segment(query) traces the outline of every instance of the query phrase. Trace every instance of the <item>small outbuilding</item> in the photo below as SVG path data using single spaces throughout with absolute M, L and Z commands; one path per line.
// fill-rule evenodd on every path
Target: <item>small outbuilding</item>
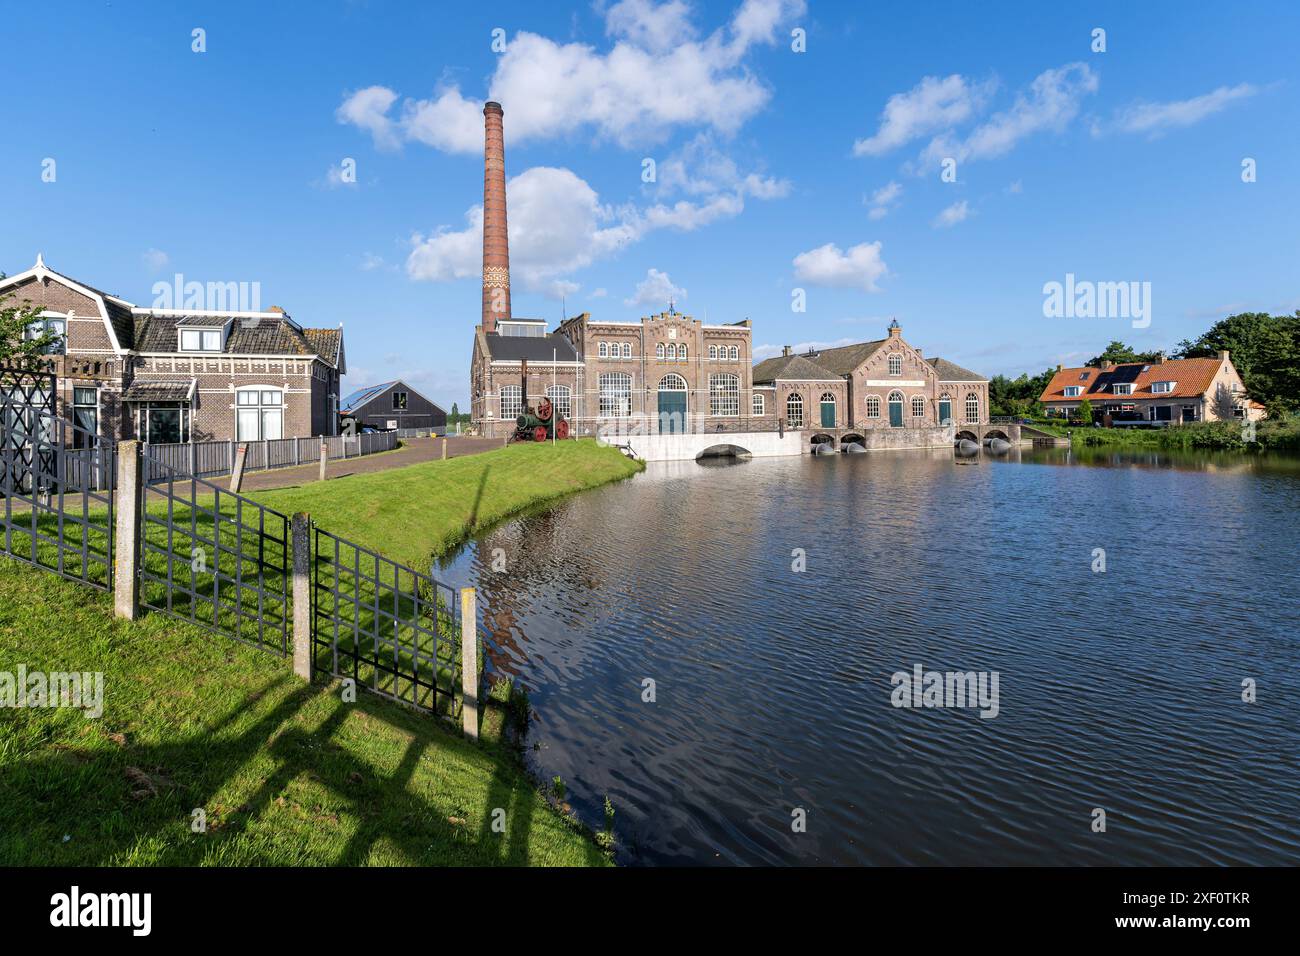
M 343 422 L 354 421 L 358 429 L 367 427 L 382 431 L 407 430 L 428 431 L 434 434 L 446 434 L 447 412 L 401 380 L 394 380 L 356 390 L 344 398 L 341 403 L 340 414 Z

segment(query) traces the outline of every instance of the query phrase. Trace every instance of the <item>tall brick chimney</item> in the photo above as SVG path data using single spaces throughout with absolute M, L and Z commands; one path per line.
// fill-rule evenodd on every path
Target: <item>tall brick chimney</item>
M 510 319 L 511 315 L 508 238 L 504 165 L 503 110 L 499 103 L 490 101 L 484 105 L 485 129 L 485 162 L 483 220 L 482 326 L 486 333 L 494 333 L 497 321 Z

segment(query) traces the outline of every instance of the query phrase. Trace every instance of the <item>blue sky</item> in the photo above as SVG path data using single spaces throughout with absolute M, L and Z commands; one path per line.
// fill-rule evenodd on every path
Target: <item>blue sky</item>
M 680 310 L 716 322 L 753 319 L 755 347 L 876 339 L 895 315 L 911 343 L 990 375 L 1082 361 L 1116 337 L 1146 349 L 1173 345 L 1234 310 L 1296 310 L 1300 132 L 1294 48 L 1300 12 L 1294 3 L 1188 4 L 869 4 L 789 0 L 476 4 L 454 13 L 434 5 L 372 1 L 302 5 L 66 3 L 10 5 L 6 35 L 29 38 L 28 58 L 7 70 L 1 176 L 0 271 L 23 271 L 41 250 L 52 267 L 146 306 L 159 279 L 260 282 L 263 306 L 279 304 L 306 326 L 344 325 L 351 372 L 344 389 L 401 376 L 442 402 L 466 405 L 472 329 L 479 317 L 479 236 L 472 217 L 482 195 L 481 104 L 491 94 L 505 106 L 515 314 L 559 320 L 563 309 L 624 321 L 662 309 L 672 293 Z M 1044 318 L 1043 286 L 1070 273 L 1083 280 L 1151 282 L 1151 325 L 1139 330 L 1124 318 Z M 956 158 L 956 182 L 941 180 L 942 158 Z M 344 160 L 355 160 L 356 183 L 339 181 Z M 807 311 L 792 312 L 792 289 L 805 290 Z M 1256 161 L 1256 182 L 1241 181 L 1244 158 Z M 205 30 L 207 52 L 192 52 L 194 28 Z M 45 159 L 55 159 L 56 181 L 41 181 Z M 794 29 L 806 32 L 806 51 L 791 50 Z M 1106 52 L 1092 51 L 1096 27 L 1105 29 Z M 643 182 L 644 159 L 655 160 L 655 183 Z M 493 50 L 493 30 L 504 30 L 505 51 Z

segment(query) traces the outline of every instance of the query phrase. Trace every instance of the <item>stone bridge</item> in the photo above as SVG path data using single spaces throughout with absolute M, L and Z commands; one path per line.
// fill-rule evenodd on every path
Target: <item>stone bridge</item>
M 1014 444 L 1028 440 L 1017 423 L 994 422 L 961 424 L 954 427 L 934 426 L 893 428 L 885 427 L 862 428 L 858 427 L 811 428 L 804 431 L 809 449 L 827 441 L 837 450 L 851 443 L 860 443 L 868 450 L 951 447 L 957 440 L 966 439 L 982 444 L 985 439 L 1000 438 Z
M 603 444 L 618 447 L 644 461 L 690 460 L 714 456 L 755 457 L 794 456 L 809 453 L 810 446 L 805 432 L 787 431 L 782 435 L 775 431 L 757 432 L 730 432 L 601 436 L 597 439 Z

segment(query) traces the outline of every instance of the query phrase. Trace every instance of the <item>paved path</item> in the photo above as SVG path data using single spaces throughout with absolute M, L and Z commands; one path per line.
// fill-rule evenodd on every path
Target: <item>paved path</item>
M 348 475 L 378 472 L 441 458 L 442 438 L 412 438 L 403 440 L 403 446 L 395 451 L 343 460 L 330 461 L 327 465 L 327 478 L 332 479 Z M 319 476 L 319 463 L 246 473 L 242 487 L 242 492 L 259 491 L 301 485 L 317 481 Z M 501 439 L 482 438 L 463 436 L 451 436 L 447 440 L 449 458 L 475 454 L 502 447 Z M 205 480 L 228 488 L 229 475 Z

